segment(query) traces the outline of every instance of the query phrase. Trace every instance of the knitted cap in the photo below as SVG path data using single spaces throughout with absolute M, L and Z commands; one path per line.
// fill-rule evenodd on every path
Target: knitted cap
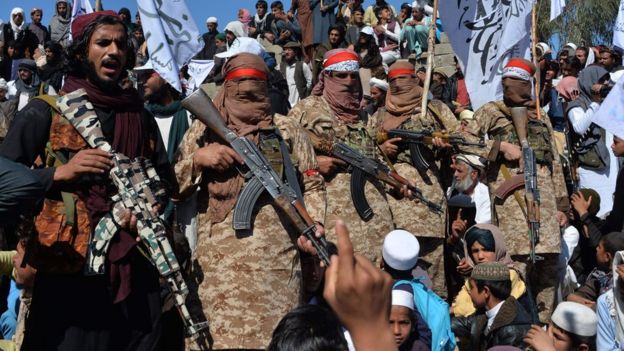
M 509 281 L 510 277 L 509 268 L 505 264 L 497 262 L 485 262 L 487 263 L 482 263 L 475 266 L 471 274 L 471 278 L 476 280 L 485 281 Z

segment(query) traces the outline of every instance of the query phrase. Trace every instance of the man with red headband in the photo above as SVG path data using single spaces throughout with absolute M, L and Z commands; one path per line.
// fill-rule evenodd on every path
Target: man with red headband
M 92 149 L 68 120 L 73 115 L 95 114 L 105 139 L 114 150 L 131 158 L 144 157 L 151 161 L 163 181 L 170 180 L 170 165 L 154 119 L 144 108 L 141 97 L 135 89 L 122 89 L 119 84 L 125 71 L 135 66 L 124 23 L 113 11 L 104 11 L 78 17 L 72 24 L 73 43 L 69 50 L 69 74 L 65 79 L 61 94 L 72 94 L 71 107 L 62 114 L 58 112 L 55 101 L 31 100 L 18 115 L 0 152 L 3 156 L 31 167 L 39 157 L 48 167 L 35 170 L 46 191 L 46 198 L 41 212 L 35 221 L 37 238 L 27 249 L 28 264 L 38 269 L 22 350 L 152 350 L 158 344 L 161 332 L 161 290 L 158 271 L 137 247 L 135 218 L 125 211 L 121 216 L 113 215 L 116 231 L 105 258 L 104 274 L 88 275 L 84 273 L 86 251 L 92 237 L 98 233 L 100 220 L 112 211 L 117 190 L 107 175 L 112 165 L 111 154 L 101 149 Z M 78 89 L 84 89 L 84 94 L 77 96 Z
M 423 117 L 421 113 L 421 102 L 423 98 L 423 91 L 415 74 L 414 66 L 407 62 L 399 61 L 390 66 L 388 73 L 389 88 L 386 97 L 385 108 L 380 109 L 371 119 L 380 131 L 386 132 L 392 129 L 402 129 L 420 131 L 427 129 L 453 131 L 458 128 L 458 122 L 451 110 L 441 101 L 433 100 L 428 103 L 428 111 Z M 426 246 L 421 252 L 425 253 L 420 259 L 428 269 L 436 293 L 443 297 L 447 297 L 443 254 L 445 231 L 445 216 L 432 211 L 426 206 L 413 201 L 399 200 L 389 197 L 389 202 L 396 226 L 416 234 L 422 244 Z M 408 145 L 400 142 L 399 137 L 384 142 L 381 146 L 399 174 L 415 182 L 427 199 L 438 204 L 445 204 L 445 190 L 450 184 L 451 171 L 444 173 L 451 161 L 451 151 L 446 149 L 437 150 L 423 146 L 423 153 L 430 153 L 436 161 L 429 169 L 419 171 L 411 162 Z
M 344 162 L 325 154 L 326 150 L 318 147 L 324 143 L 343 142 L 358 150 L 366 156 L 375 158 L 377 154 L 375 140 L 369 132 L 368 115 L 360 107 L 362 93 L 358 70 L 359 70 L 358 57 L 356 53 L 347 49 L 335 49 L 327 52 L 324 57 L 323 70 L 319 76 L 319 81 L 309 97 L 299 102 L 290 112 L 288 116 L 297 121 L 309 132 L 317 150 L 317 159 L 321 173 L 325 179 L 327 190 L 327 218 L 325 224 L 329 235 L 333 235 L 336 220 L 341 217 L 348 225 L 354 245 L 355 251 L 365 256 L 374 262 L 379 260 L 384 237 L 394 226 L 383 186 L 376 182 L 367 182 L 365 190 L 366 197 L 374 213 L 373 217 L 368 221 L 362 220 L 356 211 L 351 197 L 350 184 L 351 177 Z
M 194 317 L 207 319 L 210 325 L 209 334 L 212 350 L 231 349 L 265 349 L 271 338 L 272 331 L 282 317 L 299 303 L 302 281 L 298 261 L 310 259 L 310 247 L 304 243 L 287 219 L 279 215 L 272 198 L 265 192 L 256 203 L 253 210 L 252 229 L 248 231 L 234 231 L 233 226 L 233 214 L 240 193 L 246 182 L 240 171 L 241 159 L 237 153 L 197 120 L 192 125 L 181 142 L 175 170 L 182 196 L 193 193 L 198 186 L 198 239 L 191 276 L 189 299 L 200 299 L 189 304 Z M 228 59 L 223 67 L 224 85 L 213 101 L 227 126 L 236 133 L 253 141 L 272 163 L 279 174 L 291 164 L 281 150 L 288 149 L 297 163 L 294 170 L 302 178 L 303 195 L 308 212 L 315 221 L 324 222 L 325 187 L 316 162 L 313 149 L 305 133 L 294 121 L 283 116 L 272 117 L 267 82 L 269 70 L 260 56 L 244 52 Z M 202 350 L 204 339 L 189 341 L 188 350 Z M 277 127 L 283 138 L 281 142 L 277 135 Z
M 537 68 L 529 61 L 517 57 L 509 60 L 503 71 L 503 100 L 489 102 L 475 112 L 474 118 L 464 129 L 467 133 L 481 137 L 488 136 L 487 147 L 482 149 L 465 150 L 489 159 L 489 166 L 487 170 L 489 191 L 492 197 L 505 180 L 520 172 L 521 147 L 511 117 L 511 107 L 527 107 L 528 115 L 528 141 L 536 156 L 538 186 L 540 194 L 540 240 L 534 250 L 545 259 L 538 262 L 529 270 L 529 279 L 533 285 L 532 289 L 537 295 L 536 299 L 540 319 L 546 321 L 552 311 L 556 278 L 557 261 L 560 250 L 560 227 L 565 224 L 569 203 L 562 170 L 553 136 L 553 130 L 549 119 L 543 111 L 538 119 L 536 103 L 532 95 L 532 80 Z M 504 234 L 507 247 L 510 255 L 528 257 L 530 248 L 527 232 L 527 222 L 520 205 L 524 205 L 524 201 L 517 201 L 514 196 L 509 196 L 502 201 L 492 198 L 492 223 L 498 225 Z M 524 186 L 519 190 L 523 200 Z

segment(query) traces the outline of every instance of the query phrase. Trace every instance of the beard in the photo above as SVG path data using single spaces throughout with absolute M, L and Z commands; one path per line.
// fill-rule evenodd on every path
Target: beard
M 472 179 L 470 177 L 466 176 L 463 180 L 459 181 L 455 178 L 454 177 L 452 183 L 451 187 L 461 193 L 465 193 L 471 186 L 472 188 L 473 183 Z
M 111 92 L 120 89 L 121 73 L 117 80 L 111 81 L 113 80 L 104 80 L 99 77 L 96 72 L 95 63 L 87 61 L 83 63 L 84 67 L 83 68 L 83 72 L 86 72 L 87 79 L 93 84 L 98 87 L 104 91 Z

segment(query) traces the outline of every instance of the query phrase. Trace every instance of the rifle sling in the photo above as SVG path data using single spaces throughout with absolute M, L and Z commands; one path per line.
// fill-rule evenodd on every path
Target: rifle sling
M 513 194 L 516 201 L 520 207 L 521 210 L 526 220 L 528 220 L 526 208 L 526 206 L 522 198 L 522 196 L 519 190 L 515 190 Z M 508 168 L 507 168 L 505 164 L 502 164 L 500 168 L 502 174 L 504 179 L 506 180 L 510 180 L 512 178 Z

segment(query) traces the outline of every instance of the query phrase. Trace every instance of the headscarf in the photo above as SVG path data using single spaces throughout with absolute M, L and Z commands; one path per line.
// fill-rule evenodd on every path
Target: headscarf
M 10 23 L 12 30 L 13 28 L 14 36 L 13 40 L 17 40 L 20 33 L 26 28 L 26 24 L 25 13 L 23 9 L 18 7 L 12 9 L 10 16 Z M 13 19 L 13 15 L 20 13 L 21 13 L 23 20 L 21 25 L 17 26 Z
M 560 96 L 564 97 L 568 101 L 574 101 L 578 97 L 580 93 L 578 85 L 578 81 L 576 77 L 570 76 L 565 77 L 557 84 L 556 89 Z
M 251 23 L 252 19 L 252 17 L 250 11 L 247 9 L 244 8 L 239 10 L 240 14 L 241 12 L 241 17 L 240 15 L 239 20 L 244 25 L 244 29 L 246 33 L 248 32 L 249 24 Z
M 238 21 L 232 21 L 227 24 L 224 30 L 232 32 L 237 38 L 240 37 L 246 37 L 248 36 L 247 31 L 244 24 L 242 22 Z
M 423 90 L 419 85 L 415 73 L 414 66 L 408 62 L 398 61 L 390 66 L 388 73 L 389 89 L 386 96 L 386 111 L 392 116 L 384 119 L 382 127 L 386 131 L 392 129 L 397 128 L 408 119 L 414 112 L 419 114 L 423 95 Z
M 241 53 L 227 60 L 222 71 L 225 78 L 222 88 L 214 99 L 215 104 L 228 128 L 234 131 L 237 135 L 242 136 L 257 142 L 259 129 L 268 127 L 272 124 L 271 107 L 269 100 L 267 79 L 269 74 L 268 68 L 260 56 L 247 53 Z M 245 180 L 239 173 L 237 169 L 233 168 L 223 173 L 207 172 L 207 179 L 209 196 L 208 213 L 212 223 L 221 223 L 233 208 Z M 224 141 L 210 135 L 206 143 L 223 143 Z M 252 79 L 242 80 L 238 78 L 251 76 L 264 77 L 264 81 Z
M 37 72 L 37 69 L 35 61 L 28 59 L 23 59 L 19 64 L 19 69 L 25 69 L 31 72 L 32 75 L 30 84 L 26 84 L 21 78 L 18 78 L 15 83 L 18 97 L 21 93 L 25 93 L 31 97 L 37 95 L 41 82 Z
M 537 119 L 536 103 L 533 99 L 532 90 L 532 83 L 529 81 L 511 78 L 504 78 L 502 82 L 503 88 L 503 100 L 506 106 L 511 107 L 527 107 L 528 116 L 532 119 Z
M 592 85 L 597 84 L 601 78 L 609 73 L 606 69 L 598 65 L 593 65 L 584 69 L 579 73 L 578 80 L 578 87 L 580 91 L 580 94 L 576 100 L 568 104 L 567 112 L 576 107 L 581 107 L 584 111 L 588 108 L 592 101 L 592 93 L 591 89 Z
M 68 0 L 57 0 L 55 7 L 55 15 L 51 18 L 50 23 L 50 37 L 52 41 L 62 44 L 68 37 L 70 29 L 71 12 L 71 6 Z M 67 11 L 64 17 L 60 16 L 57 11 L 57 5 L 62 2 L 67 4 Z
M 347 85 L 339 79 L 332 76 L 331 72 L 358 72 L 359 69 L 358 56 L 354 51 L 347 49 L 333 49 L 324 54 L 324 68 L 319 77 L 319 81 L 312 91 L 312 95 L 324 97 L 337 119 L 346 123 L 355 123 L 360 120 L 360 104 L 362 97 L 362 88 L 359 79 L 353 80 L 351 85 Z
M 517 262 L 513 261 L 507 250 L 502 231 L 496 225 L 481 223 L 483 224 L 476 224 L 467 230 L 466 234 L 470 232 L 471 229 L 476 228 L 489 231 L 492 235 L 495 246 L 495 258 L 497 262 L 507 265 L 510 269 L 514 269 L 524 281 L 524 269 L 520 268 Z M 463 243 L 466 262 L 472 267 L 476 266 L 471 257 L 469 248 L 466 239 Z

